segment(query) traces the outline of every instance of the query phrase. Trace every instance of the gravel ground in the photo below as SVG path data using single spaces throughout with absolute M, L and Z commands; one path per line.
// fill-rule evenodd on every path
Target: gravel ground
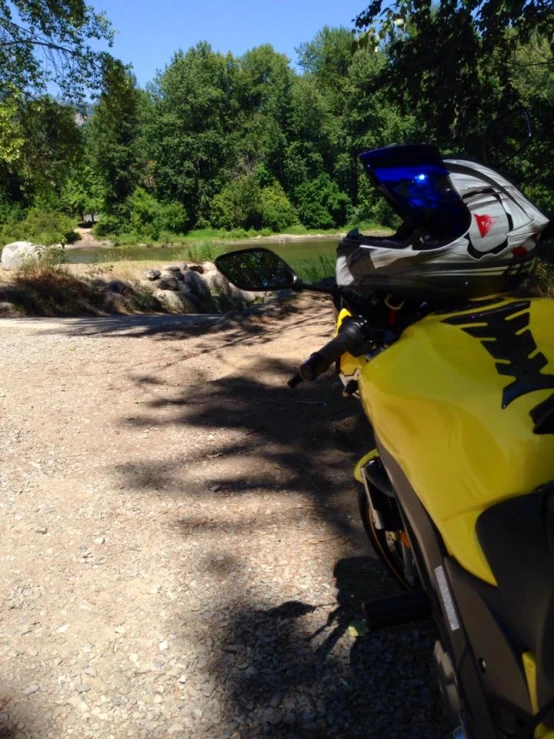
M 325 303 L 304 298 L 293 311 L 199 327 L 170 320 L 0 320 L 0 512 L 2 523 L 0 583 L 0 736 L 14 739 L 203 737 L 220 738 L 343 737 L 436 739 L 448 735 L 429 660 L 434 634 L 426 627 L 354 637 L 348 627 L 360 617 L 361 601 L 396 591 L 365 542 L 351 482 L 351 465 L 370 445 L 370 432 L 354 401 L 342 401 L 335 377 L 290 392 L 284 384 L 295 364 L 328 339 L 332 317 Z

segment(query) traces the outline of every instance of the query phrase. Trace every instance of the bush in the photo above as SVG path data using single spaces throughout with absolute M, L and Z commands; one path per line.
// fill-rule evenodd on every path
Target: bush
M 298 223 L 298 216 L 296 210 L 287 197 L 280 183 L 276 182 L 261 191 L 262 219 L 263 228 L 270 229 L 275 232 L 280 232 L 292 225 Z
M 80 237 L 74 232 L 74 223 L 71 218 L 64 214 L 54 211 L 44 211 L 33 207 L 23 220 L 8 222 L 0 229 L 0 243 L 4 245 L 13 241 L 26 240 L 46 245 L 72 243 Z
M 125 223 L 120 218 L 115 215 L 102 215 L 100 220 L 94 226 L 92 230 L 95 237 L 100 239 L 110 237 L 118 234 L 124 231 Z
M 326 174 L 322 174 L 313 180 L 305 182 L 296 189 L 296 196 L 299 205 L 298 209 L 302 223 L 309 228 L 318 228 L 327 229 L 346 224 L 347 210 L 350 202 L 348 196 L 340 191 L 337 184 Z
M 257 179 L 252 176 L 243 176 L 227 183 L 222 190 L 212 199 L 211 218 L 212 225 L 229 230 L 238 228 L 245 229 L 254 228 L 258 230 L 262 224 L 262 203 L 261 190 Z

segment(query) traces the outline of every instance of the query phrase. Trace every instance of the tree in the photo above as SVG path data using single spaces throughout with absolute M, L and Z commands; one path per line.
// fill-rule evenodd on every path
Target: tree
M 189 220 L 192 226 L 207 226 L 211 220 L 211 201 L 222 188 L 236 162 L 236 146 L 241 133 L 236 124 L 236 100 L 234 96 L 236 73 L 236 65 L 232 56 L 214 53 L 208 43 L 201 43 L 187 51 L 175 54 L 170 64 L 157 78 L 149 91 L 152 99 L 150 113 L 146 128 L 148 157 L 155 163 L 153 175 L 156 193 L 161 200 L 181 202 L 187 210 Z
M 112 45 L 112 32 L 108 21 L 82 0 L 0 0 L 0 100 L 8 93 L 20 92 L 31 93 L 43 93 L 49 84 L 56 83 L 65 99 L 82 99 L 86 88 L 99 88 L 105 68 L 112 60 L 108 53 L 95 50 L 88 44 L 90 39 L 103 40 Z
M 510 62 L 518 46 L 529 42 L 534 33 L 549 34 L 550 42 L 554 44 L 552 3 L 539 0 L 506 3 L 499 0 L 457 0 L 435 4 L 430 0 L 396 0 L 386 4 L 381 0 L 373 0 L 372 4 L 356 18 L 356 26 L 364 32 L 358 42 L 363 48 L 385 46 L 389 62 L 382 75 L 382 81 L 391 97 L 418 111 L 443 141 L 454 135 L 461 139 L 500 109 L 506 109 L 517 102 L 517 91 L 512 83 Z
M 140 182 L 141 174 L 141 166 L 144 160 L 140 144 L 140 116 L 141 94 L 136 85 L 135 79 L 122 64 L 118 63 L 112 66 L 106 77 L 104 89 L 88 123 L 87 140 L 91 166 L 100 176 L 105 196 L 104 209 L 106 213 L 123 216 L 126 201 Z
M 78 160 L 82 152 L 82 138 L 75 119 L 75 110 L 71 106 L 60 104 L 47 95 L 29 101 L 20 95 L 6 98 L 0 102 L 0 186 L 11 200 L 30 203 L 34 199 L 49 200 L 50 204 L 57 206 L 57 200 L 73 166 Z

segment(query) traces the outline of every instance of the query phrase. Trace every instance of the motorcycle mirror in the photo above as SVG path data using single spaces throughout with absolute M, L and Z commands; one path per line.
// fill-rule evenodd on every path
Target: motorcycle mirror
M 289 265 L 276 254 L 268 249 L 260 248 L 253 248 L 226 253 L 220 256 L 215 261 L 216 267 L 231 283 L 240 289 L 247 291 L 264 291 L 300 287 L 301 281 Z
M 517 108 L 493 121 L 488 127 L 484 137 L 484 147 L 486 165 L 496 167 L 501 167 L 510 161 L 522 151 L 530 142 L 533 136 L 533 130 L 531 120 L 527 111 L 522 108 Z

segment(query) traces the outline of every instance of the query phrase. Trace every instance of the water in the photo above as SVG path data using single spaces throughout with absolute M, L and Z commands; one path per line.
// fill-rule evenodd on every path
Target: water
M 330 240 L 311 239 L 313 240 L 261 244 L 254 241 L 247 243 L 225 247 L 215 247 L 211 256 L 209 247 L 199 247 L 197 252 L 202 262 L 224 251 L 230 251 L 263 246 L 276 252 L 304 277 L 315 276 L 314 269 L 319 277 L 333 274 L 338 239 Z M 129 261 L 160 262 L 186 261 L 189 248 L 194 251 L 195 247 L 151 247 L 126 246 L 114 248 L 86 248 L 66 249 L 66 255 L 69 263 L 90 264 Z

